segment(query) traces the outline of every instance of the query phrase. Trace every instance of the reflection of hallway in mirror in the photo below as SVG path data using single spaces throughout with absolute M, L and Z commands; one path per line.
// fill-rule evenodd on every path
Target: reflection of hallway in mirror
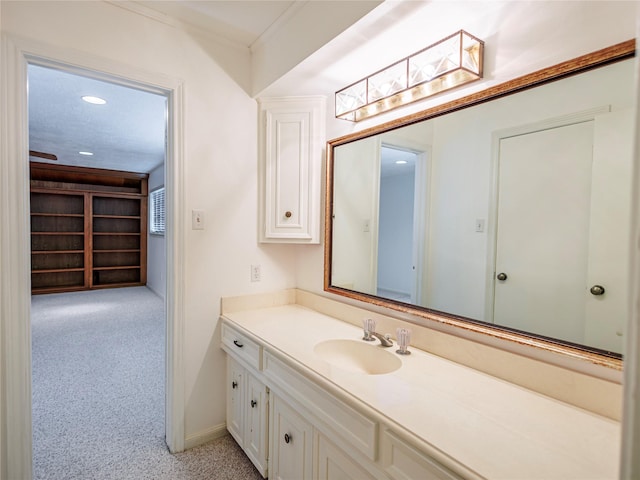
M 377 295 L 402 302 L 411 303 L 414 278 L 413 246 L 414 236 L 415 174 L 418 154 L 413 151 L 382 145 L 381 152 L 379 208 Z
M 381 288 L 377 288 L 377 296 L 401 302 L 408 303 L 412 302 L 410 294 L 388 290 Z

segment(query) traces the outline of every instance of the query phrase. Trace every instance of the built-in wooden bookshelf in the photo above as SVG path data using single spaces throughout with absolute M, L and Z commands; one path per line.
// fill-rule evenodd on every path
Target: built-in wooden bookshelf
M 31 162 L 31 237 L 32 293 L 45 293 L 146 284 L 147 210 L 148 174 L 64 166 Z

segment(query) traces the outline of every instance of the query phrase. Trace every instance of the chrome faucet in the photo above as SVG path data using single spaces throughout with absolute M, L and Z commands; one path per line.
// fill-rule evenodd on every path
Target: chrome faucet
M 380 340 L 382 347 L 389 347 L 393 346 L 393 342 L 389 334 L 383 335 L 379 333 L 375 332 L 375 326 L 376 322 L 372 319 L 365 319 L 363 323 L 364 325 L 364 333 L 363 340 L 368 341 L 375 341 L 376 338 Z
M 379 333 L 375 332 L 369 332 L 369 338 L 364 340 L 370 341 L 374 341 L 374 337 L 379 339 L 382 347 L 389 347 L 393 346 L 393 342 L 389 334 L 383 335 Z

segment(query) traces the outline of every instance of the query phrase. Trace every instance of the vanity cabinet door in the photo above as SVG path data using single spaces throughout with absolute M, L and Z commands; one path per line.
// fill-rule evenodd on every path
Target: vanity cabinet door
M 378 475 L 374 475 L 357 462 L 340 448 L 322 434 L 318 434 L 316 438 L 317 446 L 317 458 L 315 462 L 315 478 L 319 480 L 373 480 L 379 478 L 388 478 L 381 473 Z
M 246 370 L 246 377 L 245 414 L 244 451 L 264 477 L 267 471 L 268 437 L 268 394 L 267 387 L 260 381 Z
M 226 415 L 227 429 L 240 446 L 244 448 L 244 381 L 245 369 L 230 357 L 227 357 L 227 396 Z
M 433 480 L 462 480 L 463 477 L 458 475 L 442 464 L 422 451 L 418 450 L 401 439 L 390 430 L 386 429 L 381 432 L 381 464 L 391 478 L 395 480 L 412 480 L 416 479 Z
M 227 356 L 227 398 L 226 415 L 227 429 L 263 477 L 267 476 L 268 430 L 268 391 L 266 386 L 231 356 Z
M 292 97 L 260 99 L 260 186 L 261 190 L 260 223 L 260 242 L 319 244 L 320 239 L 320 183 L 322 159 L 322 151 L 324 144 L 325 98 L 317 96 L 311 97 Z
M 270 413 L 270 459 L 271 463 L 269 477 L 278 480 L 312 480 L 313 431 L 312 425 L 280 398 L 272 393 Z

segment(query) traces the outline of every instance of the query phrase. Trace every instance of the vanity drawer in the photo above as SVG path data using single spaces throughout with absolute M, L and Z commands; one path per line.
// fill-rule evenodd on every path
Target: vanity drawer
M 262 369 L 262 347 L 258 344 L 227 323 L 223 321 L 222 326 L 222 341 L 223 347 L 228 353 L 241 360 L 258 371 Z
M 299 373 L 265 350 L 263 363 L 265 376 L 269 379 L 268 383 L 272 389 L 278 388 L 288 401 L 296 405 L 298 409 L 305 409 L 316 418 L 314 425 L 330 437 L 337 435 L 345 444 L 358 450 L 371 460 L 375 460 L 377 456 L 377 445 L 378 423 L 325 391 L 321 387 L 306 379 Z
M 416 479 L 435 480 L 461 480 L 463 477 L 457 475 L 446 467 L 422 451 L 418 450 L 401 439 L 394 433 L 387 429 L 383 429 L 381 433 L 381 463 L 384 469 L 390 477 L 396 480 L 412 480 Z M 473 478 L 476 476 L 471 476 L 468 478 Z

